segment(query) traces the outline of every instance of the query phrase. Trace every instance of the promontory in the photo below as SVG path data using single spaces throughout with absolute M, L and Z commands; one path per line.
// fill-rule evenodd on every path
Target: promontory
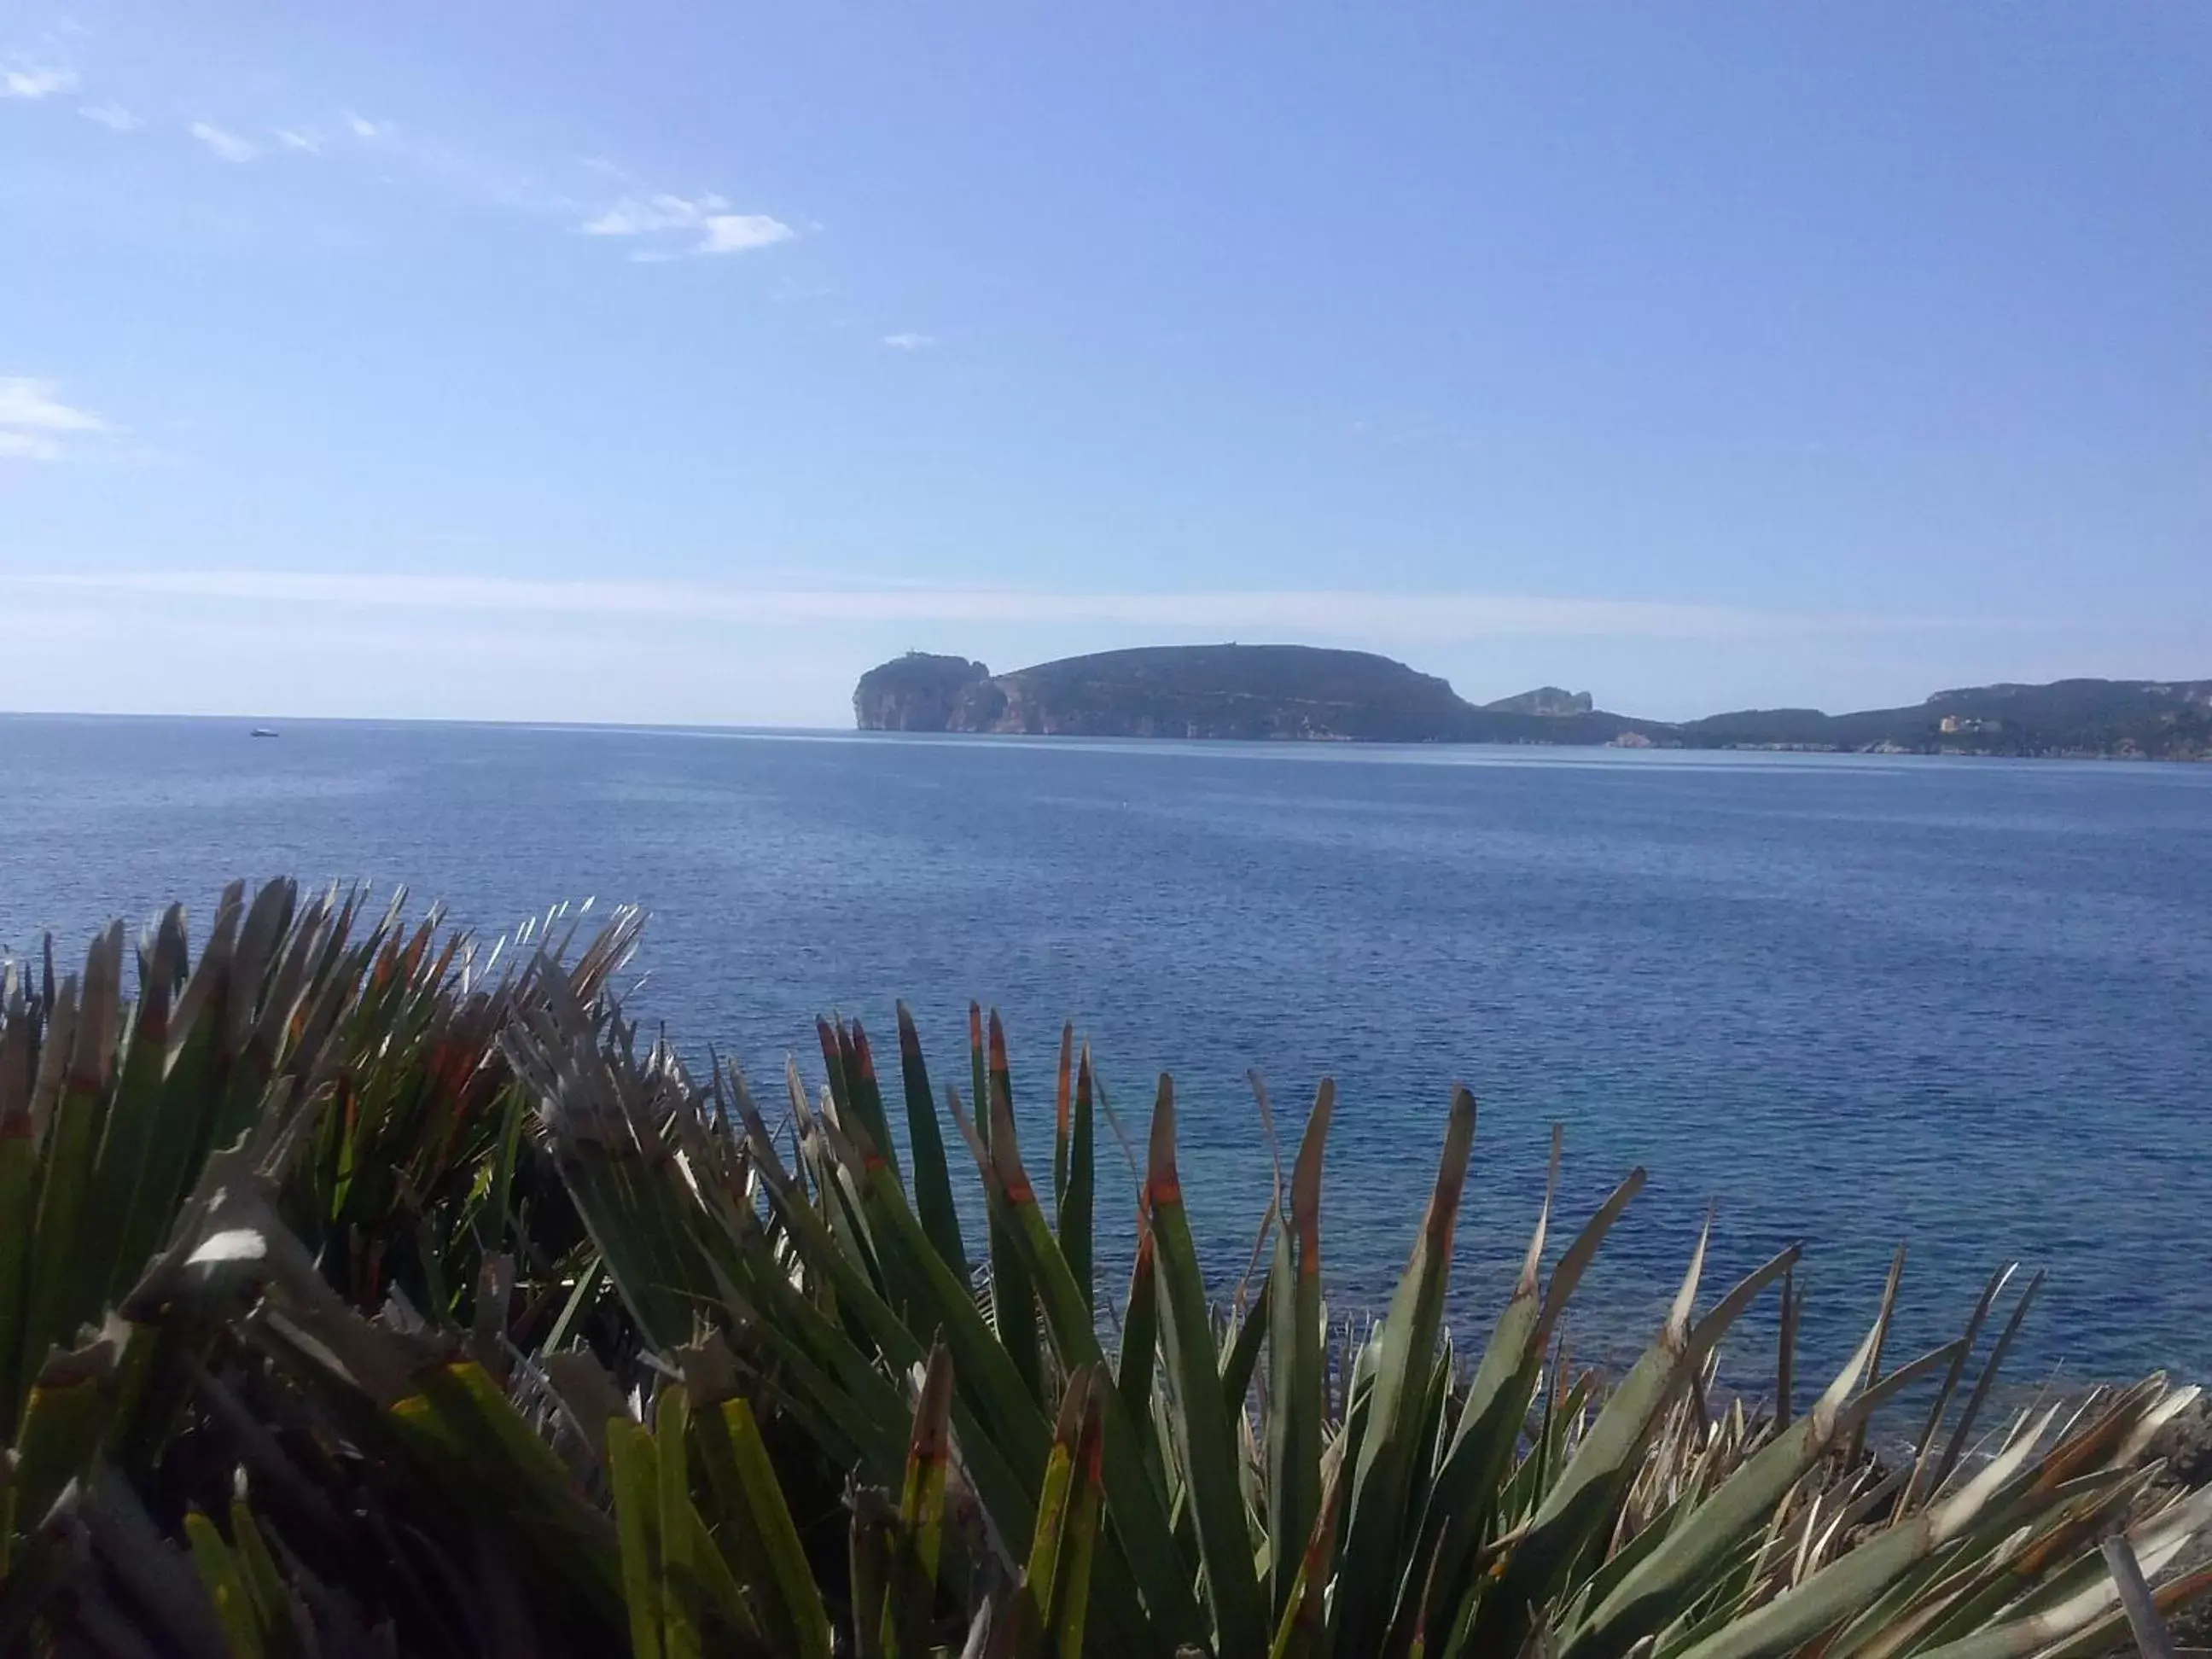
M 1940 691 L 1919 704 L 1832 716 L 1813 709 L 1745 710 L 1677 723 L 1632 717 L 1596 708 L 1589 694 L 1548 685 L 1480 704 L 1462 698 L 1446 681 L 1376 653 L 1299 645 L 1231 644 L 1139 647 L 1068 658 L 995 675 L 980 660 L 913 652 L 867 671 L 854 692 L 855 720 L 860 730 L 1121 738 L 1521 744 L 2212 759 L 2212 681 L 2068 679 L 2039 685 L 2004 684 Z
M 854 714 L 861 729 L 1114 737 L 1396 742 L 1504 741 L 1602 743 L 1651 724 L 1593 710 L 1589 696 L 1548 686 L 1483 708 L 1467 702 L 1443 680 L 1375 653 L 1305 646 L 1225 644 L 1133 648 L 1066 659 L 994 676 L 982 662 L 914 652 L 867 672 L 854 690 Z

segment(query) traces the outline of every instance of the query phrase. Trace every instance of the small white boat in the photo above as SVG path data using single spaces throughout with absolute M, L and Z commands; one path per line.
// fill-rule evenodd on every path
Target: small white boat
M 249 736 L 258 738 L 274 738 L 280 735 L 275 728 L 263 726 L 252 727 Z

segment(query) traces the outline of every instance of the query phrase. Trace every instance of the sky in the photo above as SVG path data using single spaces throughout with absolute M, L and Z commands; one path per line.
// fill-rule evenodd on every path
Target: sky
M 1753 706 L 1884 707 L 1988 679 L 2212 676 L 2212 15 L 2203 3 L 1439 4 L 975 4 L 66 3 L 0 0 L 0 708 L 844 726 L 859 672 L 908 647 L 959 653 L 1003 669 L 1082 651 L 1172 641 L 1297 641 L 1383 651 L 1485 700 L 1551 682 L 1662 719 Z

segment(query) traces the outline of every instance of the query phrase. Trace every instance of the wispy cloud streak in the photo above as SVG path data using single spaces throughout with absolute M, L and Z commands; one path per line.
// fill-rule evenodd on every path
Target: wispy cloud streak
M 17 65 L 0 68 L 0 98 L 33 101 L 74 91 L 79 84 L 79 77 L 74 70 L 56 65 Z
M 100 436 L 114 431 L 109 422 L 96 413 L 62 402 L 56 382 L 27 376 L 0 376 L 0 459 L 49 462 L 63 460 L 69 456 L 64 437 Z
M 260 154 L 258 146 L 229 131 L 206 121 L 191 122 L 186 131 L 218 159 L 230 164 L 243 164 L 252 161 Z
M 1607 637 L 1695 640 L 1907 631 L 1961 625 L 1957 619 L 1860 613 L 1813 613 L 1638 599 L 1370 590 L 1237 590 L 1068 592 L 1009 588 L 757 588 L 737 583 L 524 580 L 496 577 L 206 571 L 21 577 L 15 580 L 33 587 L 210 601 L 514 615 L 620 617 L 753 623 L 910 622 L 1031 624 L 1113 624 L 1243 637 L 1309 635 L 1437 641 L 1492 637 Z

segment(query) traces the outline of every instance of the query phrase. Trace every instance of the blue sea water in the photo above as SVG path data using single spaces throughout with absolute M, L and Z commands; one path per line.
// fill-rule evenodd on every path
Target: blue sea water
M 563 898 L 638 902 L 653 914 L 631 1009 L 696 1054 L 712 1042 L 770 1085 L 790 1052 L 817 1075 L 811 1018 L 836 1007 L 888 1037 L 896 996 L 915 1007 L 939 1082 L 964 1082 L 967 999 L 1004 1010 L 1035 1170 L 1062 1019 L 1090 1036 L 1124 1125 L 1140 1141 L 1158 1073 L 1176 1078 L 1184 1177 L 1210 1273 L 1237 1279 L 1270 1193 L 1269 1151 L 1243 1074 L 1263 1072 L 1288 1140 L 1324 1073 L 1340 1090 L 1323 1207 L 1325 1271 L 1338 1310 L 1379 1305 L 1412 1239 L 1455 1079 L 1483 1102 L 1451 1311 L 1474 1331 L 1503 1299 L 1534 1217 L 1553 1123 L 1567 1133 L 1559 1243 L 1633 1164 L 1650 1180 L 1580 1296 L 1570 1326 L 1585 1355 L 1616 1359 L 1641 1346 L 1672 1295 L 1709 1199 L 1719 1205 L 1707 1291 L 1790 1240 L 1805 1240 L 1808 1357 L 1839 1358 L 1870 1319 L 1893 1244 L 1909 1240 L 1904 1339 L 1932 1342 L 1957 1326 L 1990 1268 L 2016 1258 L 2049 1277 L 2008 1369 L 2015 1378 L 2212 1371 L 2212 768 L 1905 758 L 1104 743 L 305 722 L 256 742 L 240 722 L 0 717 L 0 946 L 22 951 L 50 927 L 74 947 L 109 915 L 142 919 L 176 896 L 204 918 L 224 880 L 277 872 L 403 884 L 489 935 Z M 1099 1166 L 1108 1274 L 1124 1265 L 1133 1186 L 1109 1138 Z M 1733 1363 L 1756 1373 L 1772 1327 L 1751 1321 Z

